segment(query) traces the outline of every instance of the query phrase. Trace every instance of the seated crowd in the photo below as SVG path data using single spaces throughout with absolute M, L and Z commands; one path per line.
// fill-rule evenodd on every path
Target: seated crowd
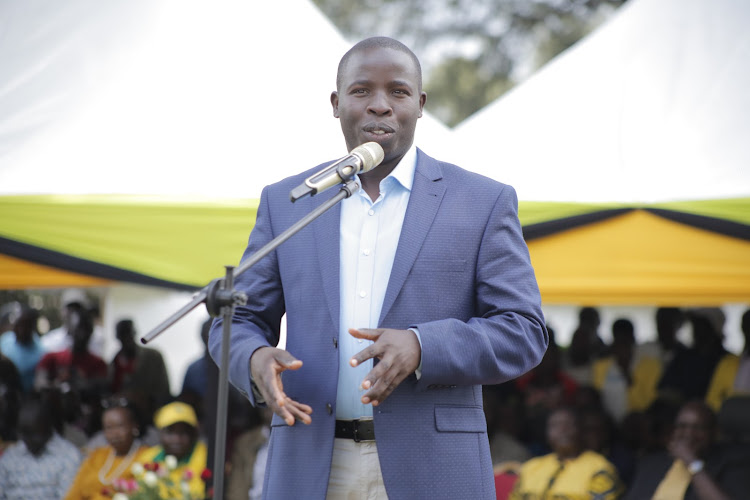
M 554 499 L 619 499 L 637 500 L 700 499 L 750 499 L 750 309 L 743 314 L 741 328 L 746 342 L 740 356 L 728 353 L 723 346 L 724 315 L 719 308 L 704 308 L 685 311 L 675 308 L 659 308 L 656 315 L 657 342 L 636 345 L 633 322 L 621 317 L 612 323 L 612 345 L 606 345 L 598 335 L 599 317 L 595 308 L 585 308 L 580 311 L 579 324 L 567 349 L 559 348 L 550 329 L 550 346 L 540 365 L 522 377 L 497 386 L 484 387 L 485 406 L 498 499 L 529 500 Z M 692 334 L 692 346 L 686 346 L 677 340 L 677 333 L 686 321 Z
M 542 362 L 529 373 L 500 385 L 484 387 L 484 403 L 498 499 L 714 499 L 747 498 L 750 483 L 750 310 L 741 318 L 746 347 L 740 356 L 728 353 L 722 346 L 724 319 L 720 309 L 659 308 L 655 320 L 657 341 L 637 346 L 633 323 L 624 317 L 612 323 L 612 343 L 608 346 L 599 335 L 599 314 L 589 306 L 580 311 L 579 324 L 567 348 L 558 347 L 550 328 L 550 346 Z M 161 498 L 211 498 L 216 396 L 218 369 L 206 351 L 188 367 L 180 394 L 172 397 L 165 362 L 158 350 L 141 346 L 136 340 L 135 324 L 127 318 L 118 322 L 113 333 L 121 347 L 109 363 L 100 357 L 101 326 L 97 332 L 94 314 L 79 301 L 65 304 L 62 327 L 40 336 L 36 329 L 38 312 L 23 306 L 0 331 L 0 500 L 28 498 L 96 499 L 127 496 L 151 488 Z M 269 410 L 254 409 L 236 390 L 229 390 L 224 497 L 231 500 L 260 498 L 270 427 Z M 689 347 L 677 341 L 677 332 L 687 321 L 694 340 Z M 206 345 L 210 321 L 202 326 L 201 337 Z
M 96 338 L 95 313 L 76 300 L 64 305 L 62 328 L 40 335 L 37 331 L 38 311 L 21 305 L 5 316 L 0 339 L 0 500 L 39 498 L 60 499 L 177 498 L 202 499 L 211 497 L 214 432 L 218 369 L 206 351 L 188 367 L 180 394 L 172 397 L 165 361 L 158 350 L 139 345 L 133 320 L 119 320 L 113 333 L 121 347 L 109 363 L 102 358 Z M 230 389 L 224 481 L 225 499 L 260 499 L 270 419 L 262 410 L 253 408 L 238 392 Z M 205 346 L 211 321 L 203 323 L 201 334 Z

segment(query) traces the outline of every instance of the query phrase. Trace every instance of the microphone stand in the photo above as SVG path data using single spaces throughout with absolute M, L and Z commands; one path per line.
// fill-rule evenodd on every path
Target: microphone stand
M 214 479 L 214 499 L 223 500 L 226 429 L 228 394 L 228 372 L 229 346 L 232 318 L 236 307 L 247 304 L 247 295 L 243 292 L 238 292 L 233 289 L 235 279 L 287 240 L 321 215 L 344 199 L 348 198 L 361 187 L 353 178 L 357 170 L 353 170 L 345 179 L 344 184 L 336 195 L 321 205 L 269 242 L 237 267 L 225 266 L 225 276 L 214 280 L 194 295 L 192 300 L 141 338 L 142 344 L 147 344 L 203 302 L 211 317 L 222 316 L 223 323 L 218 392 L 213 475 Z

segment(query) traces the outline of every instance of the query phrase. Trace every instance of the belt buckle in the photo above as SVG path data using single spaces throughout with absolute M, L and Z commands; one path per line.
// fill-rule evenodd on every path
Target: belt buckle
M 358 443 L 362 441 L 359 436 L 359 420 L 354 420 L 352 421 L 353 427 L 353 438 L 354 442 Z

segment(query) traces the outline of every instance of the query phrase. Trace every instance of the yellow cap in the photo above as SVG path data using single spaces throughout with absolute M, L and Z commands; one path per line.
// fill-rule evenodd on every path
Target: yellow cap
M 157 412 L 154 418 L 154 423 L 159 430 L 179 422 L 184 422 L 194 427 L 198 427 L 198 421 L 195 412 L 191 406 L 185 403 L 179 402 L 174 402 L 164 406 L 159 410 Z

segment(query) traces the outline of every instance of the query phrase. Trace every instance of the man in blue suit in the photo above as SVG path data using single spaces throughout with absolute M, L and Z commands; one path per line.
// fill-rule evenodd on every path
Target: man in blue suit
M 357 43 L 341 60 L 331 102 L 349 150 L 369 141 L 379 142 L 386 154 L 381 165 L 358 177 L 363 188 L 313 222 L 237 279 L 235 288 L 246 291 L 250 299 L 233 317 L 229 378 L 254 404 L 266 404 L 274 411 L 264 484 L 264 499 L 380 498 L 399 499 L 495 499 L 494 485 L 482 399 L 482 385 L 502 383 L 525 373 L 540 362 L 548 343 L 539 292 L 517 215 L 517 198 L 513 188 L 427 156 L 413 145 L 415 128 L 425 102 L 419 61 L 409 48 L 390 38 L 376 37 Z M 335 194 L 335 190 L 289 203 L 289 192 L 321 166 L 265 188 L 243 260 Z M 215 321 L 209 345 L 215 359 L 219 359 L 221 320 Z M 287 313 L 286 350 L 278 349 L 281 317 Z

